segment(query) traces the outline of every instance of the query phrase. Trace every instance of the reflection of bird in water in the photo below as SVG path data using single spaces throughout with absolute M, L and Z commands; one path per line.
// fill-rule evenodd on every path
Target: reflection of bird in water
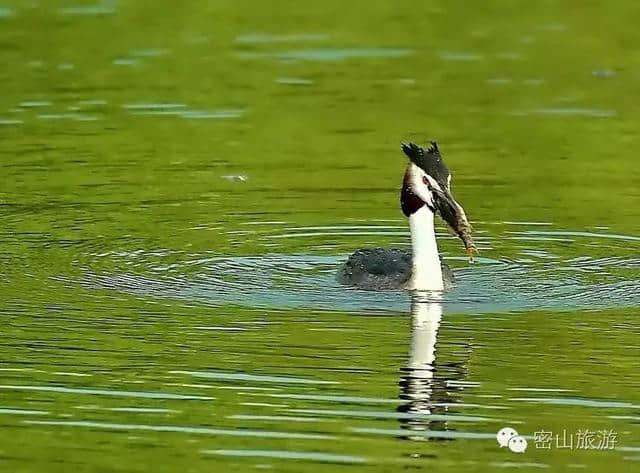
M 451 195 L 451 175 L 443 160 L 436 143 L 431 141 L 431 146 L 426 150 L 412 143 L 401 147 L 410 160 L 405 172 L 400 198 L 402 211 L 409 220 L 412 246 L 412 252 L 396 249 L 371 248 L 359 250 L 352 254 L 342 268 L 338 278 L 342 283 L 366 289 L 379 289 L 402 288 L 413 290 L 443 290 L 454 282 L 453 274 L 449 267 L 441 261 L 437 246 L 434 222 L 434 217 L 437 212 L 460 238 L 471 257 L 476 248 L 471 235 L 471 227 L 462 206 Z
M 416 434 L 412 435 L 408 432 L 407 439 L 426 439 L 429 435 L 420 435 L 420 432 L 448 430 L 447 421 L 440 416 L 448 413 L 451 406 L 456 403 L 463 388 L 460 383 L 467 375 L 464 361 L 448 363 L 436 362 L 437 337 L 443 312 L 439 293 L 421 291 L 413 293 L 411 304 L 412 326 L 412 335 L 409 360 L 399 382 L 401 389 L 400 398 L 405 402 L 398 408 L 399 412 L 406 414 L 400 419 L 401 427 Z

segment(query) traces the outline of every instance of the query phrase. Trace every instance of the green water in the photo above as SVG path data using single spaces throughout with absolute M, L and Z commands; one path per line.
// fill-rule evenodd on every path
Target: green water
M 0 355 L 0 470 L 24 472 L 199 471 L 517 471 L 632 471 L 640 460 L 639 332 L 640 282 L 640 169 L 636 164 L 640 32 L 633 21 L 639 6 L 622 1 L 567 3 L 369 1 L 365 2 L 215 1 L 25 2 L 5 0 L 0 4 L 0 286 L 0 315 L 3 327 Z M 404 164 L 399 142 L 437 139 L 453 174 L 452 189 L 472 220 L 481 253 L 477 263 L 469 266 L 460 244 L 441 227 L 440 249 L 458 274 L 458 286 L 441 301 L 410 300 L 404 292 L 373 293 L 341 288 L 333 276 L 349 253 L 364 246 L 408 246 L 408 231 L 397 201 Z M 495 433 L 507 425 L 529 439 L 528 450 L 520 455 L 498 446 Z M 578 448 L 578 431 L 614 431 L 615 449 Z M 540 430 L 573 437 L 574 448 L 538 448 L 533 435 Z

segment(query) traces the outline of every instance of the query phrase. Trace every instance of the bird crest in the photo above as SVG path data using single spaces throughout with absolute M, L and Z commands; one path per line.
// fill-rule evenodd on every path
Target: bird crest
M 406 143 L 402 143 L 402 150 L 407 157 L 411 160 L 411 162 L 420 168 L 427 174 L 431 176 L 435 179 L 442 185 L 448 185 L 447 179 L 450 173 L 443 160 L 436 142 L 430 140 L 430 145 L 426 150 L 412 142 Z

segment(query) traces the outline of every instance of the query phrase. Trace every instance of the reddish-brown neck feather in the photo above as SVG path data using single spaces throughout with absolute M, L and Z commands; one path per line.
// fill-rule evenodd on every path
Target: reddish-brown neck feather
M 402 210 L 405 216 L 408 217 L 420 209 L 425 203 L 418 195 L 413 192 L 411 184 L 411 170 L 409 166 L 405 172 L 401 191 L 400 200 Z

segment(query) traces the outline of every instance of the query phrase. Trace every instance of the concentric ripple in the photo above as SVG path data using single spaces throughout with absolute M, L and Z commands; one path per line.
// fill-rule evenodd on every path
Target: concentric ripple
M 538 309 L 569 310 L 579 308 L 602 308 L 640 305 L 640 259 L 622 256 L 601 256 L 603 247 L 608 254 L 624 255 L 630 253 L 629 246 L 640 245 L 640 237 L 589 231 L 539 230 L 541 224 L 509 222 L 494 236 L 485 231 L 479 233 L 478 241 L 483 255 L 472 266 L 462 256 L 445 258 L 456 272 L 457 286 L 445 295 L 446 311 L 461 313 L 505 312 Z M 171 298 L 214 306 L 229 305 L 264 308 L 329 310 L 362 312 L 407 312 L 409 299 L 404 291 L 365 291 L 342 286 L 336 281 L 336 273 L 349 254 L 270 253 L 256 256 L 227 256 L 209 252 L 202 254 L 173 253 L 163 250 L 150 252 L 140 251 L 111 253 L 91 256 L 97 267 L 106 258 L 122 271 L 100 271 L 88 264 L 80 281 L 59 277 L 66 282 L 93 288 L 106 288 L 146 297 Z M 287 228 L 279 225 L 263 225 L 242 235 L 260 240 L 296 239 L 302 247 L 308 238 L 331 235 L 333 239 L 376 237 L 405 241 L 406 231 L 395 225 L 339 225 Z M 509 247 L 518 246 L 517 257 L 502 257 L 497 249 L 503 240 L 509 240 Z M 556 257 L 553 248 L 561 244 L 565 256 L 569 247 L 571 256 Z M 162 258 L 171 259 L 171 264 L 164 264 Z M 443 237 L 446 246 L 451 242 Z

